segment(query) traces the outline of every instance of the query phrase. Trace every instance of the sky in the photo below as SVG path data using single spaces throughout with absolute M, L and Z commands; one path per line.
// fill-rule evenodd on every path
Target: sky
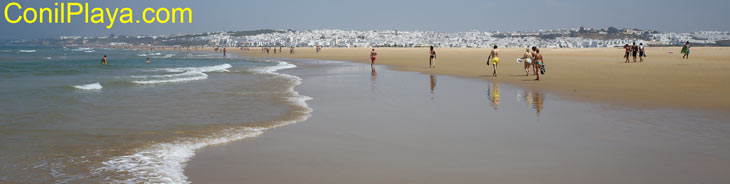
M 80 15 L 70 24 L 9 24 L 4 17 L 0 15 L 0 40 L 55 38 L 59 36 L 107 36 L 111 34 L 122 35 L 150 35 L 262 29 L 292 29 L 297 30 L 320 29 L 369 30 L 381 30 L 386 29 L 454 32 L 474 30 L 487 31 L 529 31 L 542 29 L 573 28 L 584 26 L 590 28 L 605 28 L 609 27 L 650 29 L 662 32 L 730 31 L 730 11 L 725 10 L 730 6 L 729 0 L 196 0 L 124 0 L 120 1 L 104 0 L 85 0 L 73 2 L 89 3 L 91 7 L 112 8 L 132 8 L 135 12 L 135 18 L 139 19 L 144 8 L 168 8 L 187 7 L 192 9 L 193 23 L 187 24 L 121 24 L 117 22 L 112 29 L 106 29 L 106 24 L 84 24 Z M 26 8 L 54 7 L 53 3 L 66 1 L 26 0 L 15 0 Z M 0 0 L 0 10 L 4 11 L 6 4 L 14 1 Z M 11 6 L 11 19 L 20 11 Z

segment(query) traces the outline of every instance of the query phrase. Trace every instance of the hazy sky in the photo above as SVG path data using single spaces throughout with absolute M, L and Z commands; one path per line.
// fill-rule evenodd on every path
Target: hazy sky
M 330 28 L 364 30 L 379 29 L 424 30 L 447 32 L 465 31 L 474 29 L 482 31 L 512 31 L 578 27 L 582 26 L 598 28 L 604 28 L 609 26 L 654 29 L 665 32 L 683 32 L 709 30 L 730 31 L 730 11 L 726 11 L 730 4 L 729 0 L 356 0 L 157 0 L 90 0 L 81 2 L 88 2 L 92 7 L 113 8 L 129 7 L 135 10 L 135 18 L 139 19 L 145 7 L 160 8 L 190 7 L 193 11 L 193 24 L 116 24 L 109 30 L 105 28 L 106 24 L 83 24 L 83 16 L 78 16 L 72 24 L 9 24 L 4 17 L 0 17 L 0 39 L 20 39 L 53 38 L 63 35 L 105 36 L 112 33 L 121 35 L 188 33 L 197 33 L 210 31 L 247 30 L 268 28 L 275 29 L 294 29 L 298 30 Z M 31 0 L 16 1 L 25 7 L 54 7 L 52 3 L 60 1 Z M 4 9 L 10 1 L 0 0 L 0 8 Z M 17 15 L 18 10 L 13 7 L 10 11 Z

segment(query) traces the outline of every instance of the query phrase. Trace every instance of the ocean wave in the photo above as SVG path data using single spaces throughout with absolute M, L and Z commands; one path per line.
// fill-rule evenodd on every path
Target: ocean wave
M 81 47 L 80 48 L 72 49 L 70 50 L 73 51 L 80 51 L 78 52 L 82 51 L 86 51 L 93 50 L 93 48 Z
M 150 70 L 148 71 L 162 71 L 171 72 L 177 74 L 154 75 L 144 76 L 131 76 L 131 78 L 144 79 L 146 80 L 138 80 L 132 81 L 133 83 L 146 85 L 147 84 L 174 83 L 180 82 L 184 82 L 207 79 L 208 75 L 205 73 L 212 72 L 228 72 L 228 69 L 232 67 L 231 64 L 224 64 L 211 66 L 195 67 L 171 68 L 162 68 Z
M 274 61 L 278 63 L 277 65 L 272 66 L 260 67 L 252 68 L 251 71 L 258 73 L 276 73 L 276 71 L 286 69 L 296 68 L 296 65 L 291 64 L 286 62 L 280 61 Z M 267 61 L 270 62 L 272 61 Z M 284 75 L 286 74 L 281 74 Z
M 19 50 L 19 52 L 28 53 L 34 53 L 37 51 L 35 50 Z
M 293 112 L 297 114 L 296 118 L 271 122 L 256 126 L 245 126 L 228 128 L 203 137 L 189 138 L 182 138 L 172 142 L 154 144 L 143 148 L 138 149 L 135 153 L 128 155 L 114 157 L 102 163 L 103 166 L 92 170 L 92 174 L 97 175 L 106 175 L 110 173 L 121 176 L 117 178 L 106 177 L 107 182 L 116 183 L 188 183 L 187 178 L 184 174 L 184 169 L 187 163 L 195 154 L 196 150 L 212 145 L 221 144 L 252 137 L 260 135 L 265 130 L 287 125 L 303 121 L 309 118 L 313 110 L 305 103 L 313 98 L 299 94 L 294 88 L 301 83 L 301 78 L 291 75 L 278 73 L 270 67 L 260 70 L 289 79 L 293 83 L 287 90 L 287 100 L 299 108 Z M 288 67 L 278 67 L 282 69 L 297 66 L 284 62 L 279 62 L 279 65 Z
M 72 85 L 73 88 L 81 90 L 101 90 L 103 88 L 101 84 L 97 82 L 98 83 L 94 83 L 79 85 Z

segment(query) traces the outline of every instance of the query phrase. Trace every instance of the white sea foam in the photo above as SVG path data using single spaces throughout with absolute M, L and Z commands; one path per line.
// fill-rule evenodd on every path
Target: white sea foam
M 205 73 L 212 72 L 228 72 L 228 69 L 232 67 L 231 64 L 224 64 L 211 66 L 195 67 L 171 68 L 162 68 L 150 70 L 148 71 L 163 71 L 170 72 L 175 74 L 156 75 L 142 76 L 130 76 L 132 78 L 145 79 L 143 80 L 136 80 L 131 82 L 138 84 L 150 84 L 171 83 L 184 82 L 207 79 L 208 75 Z
M 80 48 L 72 49 L 70 50 L 73 51 L 80 51 L 78 52 L 83 51 L 88 51 L 93 50 L 93 48 L 81 47 Z
M 279 64 L 272 66 L 261 67 L 253 68 L 252 71 L 259 73 L 274 73 L 279 70 L 294 68 L 297 66 L 286 62 L 280 61 L 276 62 Z M 285 74 L 280 74 L 283 75 L 287 75 Z
M 290 120 L 279 121 L 265 127 L 240 127 L 227 129 L 201 138 L 183 138 L 172 142 L 155 144 L 150 146 L 138 149 L 135 153 L 129 155 L 114 157 L 102 163 L 103 166 L 92 170 L 92 174 L 99 175 L 104 175 L 110 173 L 121 176 L 118 178 L 106 177 L 107 182 L 114 183 L 188 183 L 187 178 L 184 174 L 184 170 L 187 161 L 194 156 L 196 150 L 208 146 L 230 142 L 260 135 L 265 130 L 295 123 L 303 121 L 309 118 L 312 111 L 306 102 L 312 98 L 298 94 L 293 88 L 301 83 L 301 78 L 292 75 L 276 73 L 276 70 L 271 67 L 265 67 L 258 70 L 261 71 L 290 79 L 292 85 L 286 90 L 289 101 L 303 109 L 299 111 L 304 115 Z M 282 69 L 295 67 L 297 66 L 284 62 L 279 62 L 278 67 Z
M 103 88 L 101 84 L 97 82 L 98 83 L 94 83 L 79 85 L 74 85 L 71 87 L 73 87 L 80 90 L 101 90 Z
M 37 51 L 35 50 L 19 50 L 19 52 L 28 53 L 34 53 Z

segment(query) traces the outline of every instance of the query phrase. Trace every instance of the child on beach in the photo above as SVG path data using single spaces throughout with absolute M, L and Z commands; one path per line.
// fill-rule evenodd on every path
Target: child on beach
M 625 59 L 625 63 L 629 63 L 629 57 L 631 49 L 629 45 L 627 44 L 626 43 L 624 47 L 625 51 L 624 57 Z
M 430 46 L 430 52 L 429 50 L 430 55 L 429 64 L 429 68 L 435 68 L 436 53 L 433 46 Z
M 370 52 L 371 61 L 371 65 L 373 65 L 376 59 L 377 53 L 376 51 L 375 53 L 375 49 L 372 49 L 371 54 Z
M 689 41 L 687 41 L 682 48 L 681 53 L 685 54 L 683 55 L 683 59 L 689 59 L 690 48 L 690 44 Z

